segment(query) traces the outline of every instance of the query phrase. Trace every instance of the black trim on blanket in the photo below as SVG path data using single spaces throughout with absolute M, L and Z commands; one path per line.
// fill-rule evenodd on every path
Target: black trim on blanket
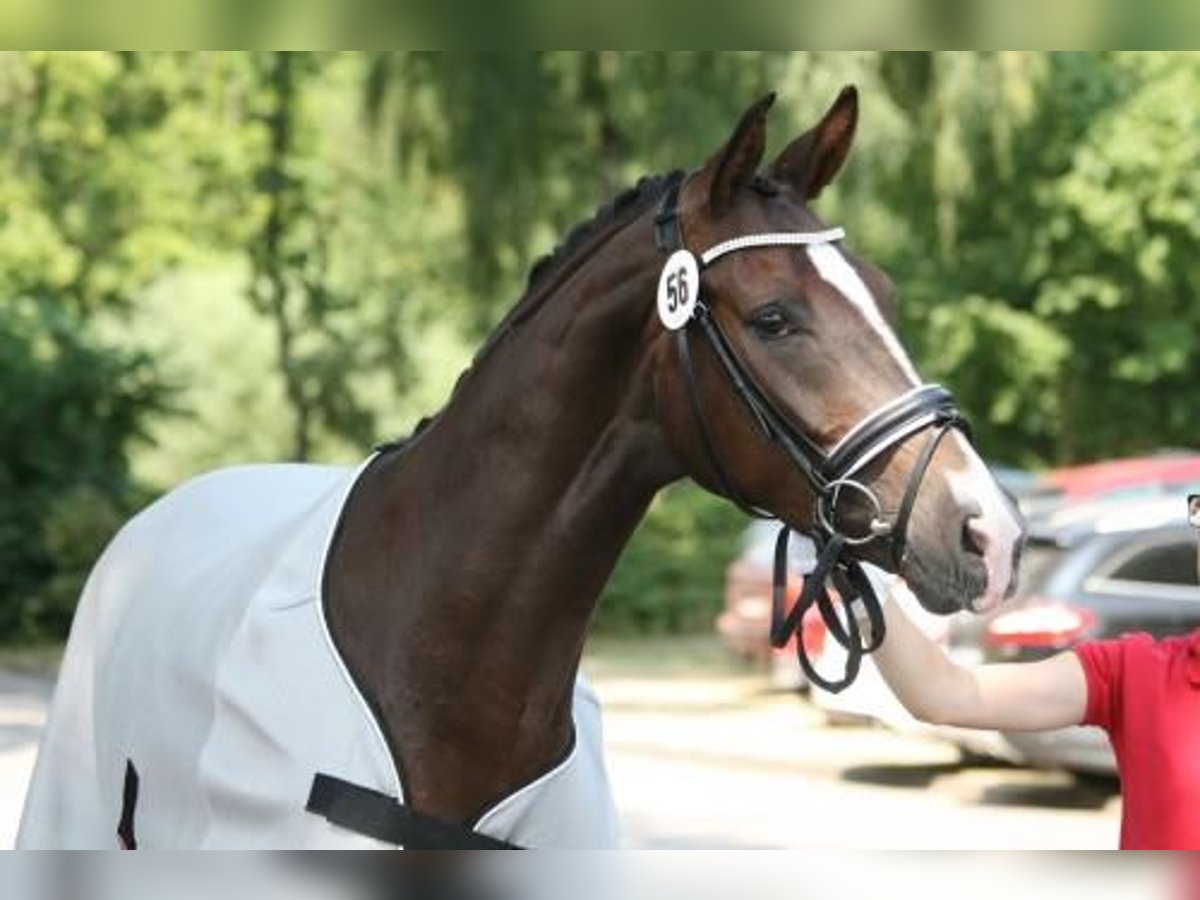
M 463 826 L 426 816 L 386 795 L 319 772 L 314 779 L 306 811 L 323 817 L 332 824 L 397 847 L 412 850 L 486 850 L 519 849 L 514 845 L 484 835 Z
M 140 779 L 138 773 L 131 760 L 127 760 L 127 765 L 124 778 L 122 811 L 117 830 L 117 835 L 121 843 L 121 848 L 125 850 L 138 850 L 135 826 L 135 818 L 140 789 Z

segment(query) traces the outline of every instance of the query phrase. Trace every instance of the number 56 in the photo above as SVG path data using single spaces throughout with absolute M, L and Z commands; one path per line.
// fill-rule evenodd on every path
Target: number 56
M 689 302 L 689 286 L 686 268 L 681 268 L 668 277 L 666 284 L 668 302 L 667 307 L 669 312 L 674 312 L 678 309 L 686 307 Z

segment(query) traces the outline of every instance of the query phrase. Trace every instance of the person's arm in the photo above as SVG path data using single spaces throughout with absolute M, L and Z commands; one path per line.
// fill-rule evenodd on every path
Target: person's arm
M 1083 668 L 1074 652 L 1065 652 L 1043 661 L 1029 663 L 991 664 L 967 668 L 956 663 L 910 620 L 898 603 L 887 599 L 884 604 L 887 638 L 872 658 L 893 692 L 913 716 L 925 722 L 965 727 L 1017 731 L 1045 730 L 1080 724 L 1086 714 L 1088 688 Z M 890 579 L 888 586 L 891 593 L 908 588 L 897 579 Z

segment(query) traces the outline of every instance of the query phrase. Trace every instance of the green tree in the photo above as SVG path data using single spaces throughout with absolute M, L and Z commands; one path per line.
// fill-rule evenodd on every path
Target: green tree
M 1072 352 L 1064 380 L 1066 416 L 1073 429 L 1064 435 L 1066 454 L 1082 456 L 1137 451 L 1164 445 L 1195 445 L 1197 429 L 1195 387 L 1200 379 L 1200 306 L 1196 302 L 1200 278 L 1195 262 L 1200 251 L 1200 183 L 1194 174 L 1200 166 L 1200 121 L 1192 101 L 1200 87 L 1200 58 L 1193 54 L 1143 54 L 1105 56 L 1106 80 L 1116 101 L 1096 110 L 1070 153 L 1070 164 L 1047 193 L 1047 215 L 1037 235 L 1038 291 L 1034 311 L 1069 337 Z
M 406 343 L 400 327 L 401 284 L 384 285 L 377 279 L 382 255 L 388 250 L 376 234 L 360 245 L 348 238 L 351 233 L 363 234 L 362 222 L 378 214 L 376 195 L 395 196 L 331 153 L 332 141 L 320 141 L 319 99 L 335 75 L 338 59 L 327 54 L 274 52 L 255 58 L 262 87 L 258 122 L 266 135 L 248 219 L 256 224 L 248 242 L 251 271 L 248 294 L 254 307 L 272 323 L 276 337 L 276 360 L 293 423 L 290 457 L 308 460 L 319 432 L 365 447 L 377 438 L 377 413 L 354 375 L 377 370 L 386 373 L 396 393 L 404 393 L 410 376 Z
M 980 447 L 992 459 L 1035 466 L 1192 443 L 1200 318 L 1193 265 L 1200 225 L 1200 147 L 1193 104 L 1200 72 L 1196 55 L 966 51 L 875 52 L 537 51 L 311 53 L 105 52 L 0 54 L 0 375 L 4 404 L 0 483 L 13 498 L 0 512 L 0 629 L 60 627 L 86 561 L 140 494 L 130 465 L 166 486 L 203 467 L 253 458 L 354 456 L 440 404 L 469 349 L 520 295 L 529 264 L 602 201 L 643 174 L 701 162 L 755 96 L 778 89 L 769 153 L 811 123 L 844 82 L 862 87 L 863 123 L 851 164 L 817 209 L 827 220 L 846 225 L 854 248 L 885 267 L 900 287 L 901 334 L 926 374 L 955 388 L 975 422 Z M 743 524 L 718 501 L 681 486 L 657 502 L 615 577 L 601 619 L 610 627 L 692 627 L 719 606 L 719 570 Z
M 0 303 L 0 461 L 0 561 L 0 635 L 65 634 L 82 581 L 101 546 L 113 535 L 130 501 L 127 448 L 148 412 L 160 407 L 161 391 L 145 358 L 78 340 L 63 332 L 51 341 L 32 303 Z
M 904 177 L 885 183 L 884 202 L 898 215 L 912 213 L 910 233 L 885 256 L 903 291 L 906 332 L 930 374 L 955 386 L 976 419 L 981 445 L 991 456 L 1032 465 L 1094 459 L 1193 443 L 1197 318 L 1194 296 L 1196 189 L 1191 175 L 1199 148 L 1189 96 L 1196 87 L 1198 60 L 1191 54 L 938 54 L 889 62 L 891 83 L 908 118 L 926 131 L 906 156 Z M 939 127 L 947 108 L 960 123 L 952 128 L 961 147 L 938 163 Z M 939 100 L 947 77 L 954 86 L 952 102 Z M 992 66 L 993 77 L 980 77 L 981 66 Z M 959 173 L 939 176 L 939 165 Z M 937 209 L 936 219 L 918 212 Z
M 524 272 L 536 255 L 596 205 L 642 174 L 698 161 L 724 137 L 730 124 L 753 95 L 764 93 L 786 60 L 783 54 L 696 52 L 543 51 L 397 52 L 373 54 L 363 87 L 367 112 L 380 133 L 391 136 L 400 173 L 429 172 L 455 187 L 463 209 L 464 266 L 461 283 L 471 304 L 473 331 L 477 337 L 517 298 Z
M 31 633 L 64 628 L 82 572 L 79 557 L 94 557 L 131 499 L 127 452 L 151 413 L 164 409 L 165 387 L 148 356 L 104 338 L 103 323 L 124 316 L 141 290 L 187 255 L 194 223 L 183 214 L 178 196 L 190 187 L 174 177 L 189 146 L 181 137 L 172 110 L 187 93 L 192 62 L 180 56 L 100 53 L 6 53 L 0 56 L 0 93 L 8 113 L 0 123 L 0 141 L 7 151 L 0 161 L 0 412 L 3 423 L 0 481 L 6 500 L 0 511 L 0 631 Z

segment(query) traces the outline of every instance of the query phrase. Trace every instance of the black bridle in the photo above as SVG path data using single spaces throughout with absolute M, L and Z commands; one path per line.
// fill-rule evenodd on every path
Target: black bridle
M 787 570 L 792 527 L 783 524 L 776 541 L 770 642 L 779 649 L 795 636 L 799 665 L 813 684 L 837 693 L 855 681 L 864 656 L 879 648 L 886 634 L 881 605 L 860 562 L 849 555 L 855 548 L 879 541 L 888 541 L 893 568 L 899 571 L 906 554 L 908 525 L 923 479 L 941 442 L 954 428 L 969 434 L 969 427 L 950 392 L 938 385 L 921 385 L 868 415 L 827 452 L 780 410 L 741 358 L 702 297 L 697 297 L 690 318 L 675 331 L 678 355 L 696 428 L 721 493 L 753 518 L 771 518 L 737 491 L 724 463 L 698 391 L 691 337 L 699 333 L 719 364 L 734 391 L 766 439 L 781 449 L 808 482 L 814 495 L 813 538 L 818 550 L 817 562 L 795 603 L 788 609 Z M 873 489 L 855 478 L 869 463 L 923 430 L 930 433 L 911 473 L 896 516 L 889 522 Z M 726 241 L 694 257 L 699 273 L 724 255 L 760 247 L 801 246 L 828 243 L 845 237 L 839 228 L 826 231 L 757 234 Z M 831 636 L 848 652 L 843 677 L 830 681 L 817 672 L 805 649 L 801 629 L 806 613 L 815 606 Z M 686 253 L 678 205 L 683 176 L 673 180 L 660 204 L 655 221 L 655 240 L 659 250 L 667 254 Z M 838 514 L 846 497 L 864 500 L 872 513 L 867 527 L 854 532 Z M 865 636 L 850 606 L 860 602 L 870 625 L 870 634 Z M 847 612 L 839 617 L 829 590 L 830 582 L 837 588 Z

